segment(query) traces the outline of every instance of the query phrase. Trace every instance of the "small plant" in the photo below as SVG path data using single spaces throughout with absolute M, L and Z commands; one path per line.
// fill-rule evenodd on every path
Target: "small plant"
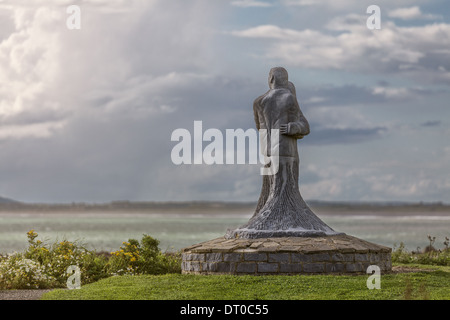
M 28 246 L 24 252 L 11 254 L 6 256 L 0 255 L 0 289 L 52 288 L 61 287 L 66 287 L 68 278 L 67 271 L 68 266 L 76 266 L 80 267 L 81 283 L 86 284 L 114 275 L 181 273 L 181 261 L 180 254 L 174 253 L 170 254 L 161 252 L 158 246 L 160 241 L 147 235 L 143 236 L 141 242 L 131 239 L 110 255 L 87 250 L 81 243 L 66 240 L 58 241 L 50 245 L 38 239 L 38 235 L 33 229 L 27 232 Z
M 436 238 L 429 235 L 427 237 L 430 242 L 428 246 L 421 252 L 418 247 L 418 250 L 413 252 L 408 252 L 405 248 L 404 244 L 400 243 L 399 247 L 393 250 L 391 257 L 392 262 L 403 263 L 414 263 L 432 265 L 437 265 L 450 266 L 450 251 L 448 248 L 449 241 L 447 236 L 444 242 L 445 247 L 442 251 L 437 249 L 433 247 Z
M 159 241 L 148 235 L 144 235 L 140 242 L 134 239 L 129 239 L 128 242 L 123 242 L 123 245 L 116 251 L 111 253 L 111 257 L 107 265 L 108 272 L 114 275 L 154 274 L 175 273 L 181 272 L 180 261 L 180 257 L 176 255 L 163 254 L 158 247 Z
M 28 248 L 22 253 L 17 253 L 2 259 L 0 267 L 0 288 L 16 289 L 31 288 L 42 288 L 65 287 L 67 279 L 66 271 L 69 266 L 79 266 L 81 273 L 81 282 L 85 284 L 93 282 L 108 276 L 104 270 L 104 266 L 106 263 L 106 258 L 99 256 L 93 252 L 88 250 L 78 243 L 65 240 L 53 243 L 52 245 L 47 245 L 42 241 L 37 239 L 38 235 L 34 230 L 30 230 L 27 234 L 28 242 Z
M 429 241 L 429 245 L 425 248 L 425 252 L 429 252 L 436 251 L 436 250 L 433 246 L 434 243 L 436 239 L 436 237 L 433 237 L 429 235 L 427 235 L 427 237 Z
M 0 289 L 26 289 L 49 288 L 58 287 L 57 279 L 50 275 L 49 274 L 49 267 L 32 260 L 24 258 L 21 254 L 13 254 L 2 260 L 0 263 Z

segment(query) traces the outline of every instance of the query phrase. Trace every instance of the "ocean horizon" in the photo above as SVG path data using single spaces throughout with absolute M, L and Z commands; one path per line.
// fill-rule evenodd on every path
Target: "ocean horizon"
M 196 202 L 188 206 L 174 205 L 150 209 L 115 208 L 110 210 L 33 210 L 0 210 L 0 253 L 5 254 L 20 251 L 27 247 L 26 233 L 33 228 L 39 235 L 39 239 L 47 243 L 64 240 L 77 241 L 83 244 L 89 249 L 99 251 L 116 251 L 127 239 L 138 239 L 147 234 L 159 240 L 161 251 L 176 251 L 197 243 L 224 236 L 227 230 L 238 227 L 246 223 L 253 213 L 254 208 L 253 204 L 237 205 L 200 204 Z M 317 216 L 335 230 L 372 242 L 394 248 L 403 243 L 408 250 L 424 249 L 429 243 L 427 235 L 436 236 L 434 247 L 442 250 L 444 238 L 450 236 L 450 210 L 445 206 L 416 205 L 364 206 L 351 206 L 347 204 L 339 206 L 334 205 L 324 206 L 316 205 L 312 207 Z

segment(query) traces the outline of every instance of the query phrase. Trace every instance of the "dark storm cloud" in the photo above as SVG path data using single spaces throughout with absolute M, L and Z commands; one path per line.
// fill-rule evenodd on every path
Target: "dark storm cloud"
M 331 145 L 342 144 L 359 143 L 382 138 L 385 133 L 387 132 L 387 128 L 383 127 L 375 127 L 373 128 L 354 128 L 356 129 L 348 128 L 344 129 L 334 128 L 319 128 L 315 130 L 312 127 L 311 132 L 315 134 L 313 134 L 306 140 L 303 142 L 307 145 Z
M 421 123 L 421 126 L 426 127 L 437 127 L 442 125 L 442 121 L 438 120 L 431 120 Z

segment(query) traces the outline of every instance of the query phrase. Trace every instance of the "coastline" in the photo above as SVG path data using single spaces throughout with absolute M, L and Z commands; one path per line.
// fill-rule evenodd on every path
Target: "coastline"
M 256 207 L 256 203 L 208 202 L 138 202 L 121 201 L 102 204 L 72 203 L 70 204 L 38 204 L 16 203 L 0 204 L 0 215 L 37 215 L 40 213 L 50 214 L 51 213 L 60 214 L 64 213 L 71 214 L 86 214 L 90 215 L 99 214 L 136 214 L 149 215 L 147 214 L 172 215 L 196 214 L 203 215 L 252 215 Z M 336 216 L 340 215 L 351 216 L 425 216 L 450 216 L 450 205 L 438 203 L 425 204 L 423 203 L 408 203 L 404 204 L 390 203 L 356 203 L 334 202 L 306 201 L 310 208 L 318 215 Z

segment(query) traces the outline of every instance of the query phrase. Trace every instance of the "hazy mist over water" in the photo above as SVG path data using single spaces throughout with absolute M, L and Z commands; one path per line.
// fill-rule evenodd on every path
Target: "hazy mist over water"
M 228 228 L 235 228 L 247 222 L 253 211 L 247 208 L 227 214 L 225 210 L 200 211 L 193 209 L 186 209 L 179 212 L 158 212 L 154 210 L 150 212 L 122 211 L 70 212 L 66 211 L 54 212 L 0 212 L 0 254 L 23 250 L 27 245 L 26 232 L 33 229 L 39 234 L 39 239 L 50 243 L 64 239 L 83 242 L 87 248 L 99 251 L 116 251 L 124 242 L 131 238 L 140 240 L 143 234 L 147 234 L 159 240 L 161 250 L 174 251 L 204 241 L 223 236 Z M 427 238 L 428 234 L 436 237 L 435 248 L 443 248 L 444 237 L 450 235 L 450 214 L 439 212 L 426 212 L 409 215 L 379 211 L 355 211 L 343 213 L 317 209 L 316 214 L 325 222 L 334 229 L 365 240 L 390 247 L 398 246 L 402 241 L 409 250 L 414 250 L 418 247 L 423 248 L 429 244 Z

